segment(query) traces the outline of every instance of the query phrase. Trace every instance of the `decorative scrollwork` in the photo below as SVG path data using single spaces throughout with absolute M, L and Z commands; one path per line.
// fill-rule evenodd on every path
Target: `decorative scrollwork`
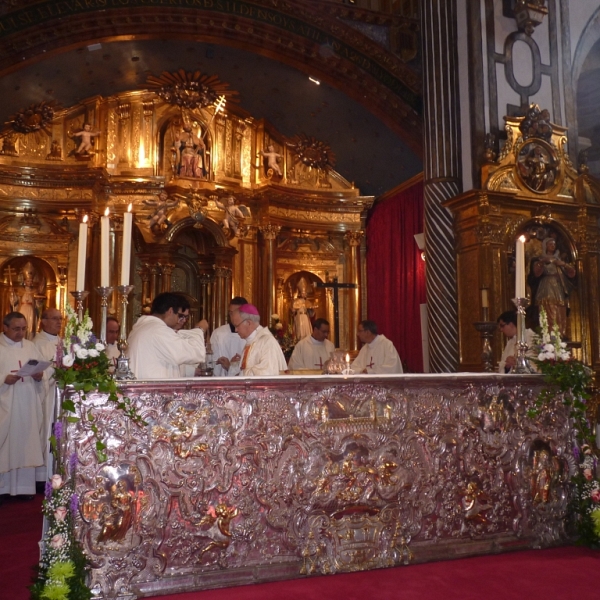
M 56 106 L 56 102 L 52 101 L 49 102 L 43 101 L 40 103 L 31 105 L 27 108 L 23 109 L 16 113 L 5 123 L 12 131 L 24 134 L 28 134 L 43 130 L 49 135 L 50 131 L 46 128 L 52 121 L 54 117 Z

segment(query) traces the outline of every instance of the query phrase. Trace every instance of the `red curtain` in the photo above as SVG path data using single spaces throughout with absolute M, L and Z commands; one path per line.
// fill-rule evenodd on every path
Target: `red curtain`
M 413 185 L 387 197 L 374 207 L 367 224 L 367 254 L 366 258 L 368 318 L 377 322 L 378 330 L 393 342 L 408 372 L 423 372 L 420 314 L 420 304 L 426 303 L 425 286 L 425 264 L 413 235 L 423 232 L 423 184 L 422 179 Z

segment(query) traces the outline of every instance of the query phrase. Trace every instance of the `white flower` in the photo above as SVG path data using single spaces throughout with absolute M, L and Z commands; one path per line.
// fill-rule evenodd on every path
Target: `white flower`
M 72 354 L 68 354 L 64 356 L 63 355 L 62 362 L 63 366 L 68 368 L 72 366 L 73 366 L 75 358 Z
M 56 520 L 60 522 L 64 521 L 68 513 L 67 507 L 63 506 L 59 506 L 54 512 L 54 516 Z
M 98 342 L 98 343 L 95 344 L 95 350 L 98 350 L 96 351 L 101 352 L 105 350 L 105 348 L 104 344 Z
M 76 351 L 76 353 L 77 358 L 82 359 L 83 359 L 87 358 L 89 354 L 88 350 L 84 349 L 83 347 Z
M 555 347 L 551 343 L 548 343 L 544 344 L 543 350 L 548 353 L 552 353 L 555 351 Z
M 51 478 L 51 484 L 53 489 L 60 489 L 63 483 L 62 478 L 59 474 L 53 474 Z
M 64 545 L 65 541 L 65 540 L 62 534 L 55 534 L 50 541 L 50 546 L 55 549 L 59 549 L 60 548 Z
M 280 320 L 280 318 L 278 314 L 272 314 L 271 317 L 271 319 L 278 321 Z
M 83 347 L 79 344 L 76 343 L 72 345 L 72 352 L 75 353 L 76 353 Z
M 100 353 L 99 352 L 98 350 L 94 349 L 90 349 L 88 352 L 89 356 L 93 358 L 96 357 L 98 357 Z

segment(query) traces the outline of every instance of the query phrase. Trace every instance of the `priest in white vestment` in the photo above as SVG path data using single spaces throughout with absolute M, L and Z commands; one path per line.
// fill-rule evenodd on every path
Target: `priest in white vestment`
M 401 361 L 397 351 L 392 342 L 383 335 L 378 333 L 377 326 L 374 321 L 366 320 L 360 322 L 357 331 L 358 337 L 363 345 L 357 357 L 353 362 L 351 366 L 355 373 L 380 374 L 402 374 L 403 370 Z
M 247 300 L 242 297 L 234 297 L 230 303 L 228 311 L 228 322 L 214 330 L 210 338 L 210 344 L 213 355 L 215 359 L 214 376 L 221 376 L 225 377 L 239 375 L 239 361 L 231 363 L 231 358 L 235 356 L 241 356 L 244 350 L 245 342 L 235 330 L 235 328 L 231 323 L 232 315 L 239 311 L 240 306 L 248 304 Z M 226 363 L 229 368 L 224 368 Z
M 500 330 L 508 339 L 500 360 L 497 371 L 501 374 L 507 374 L 511 373 L 513 368 L 516 364 L 517 350 L 518 352 L 517 341 L 517 315 L 516 311 L 506 311 L 499 316 L 497 320 L 498 326 Z M 529 357 L 535 356 L 534 346 L 536 342 L 536 335 L 534 331 L 528 328 L 526 331 L 526 342 L 529 348 L 525 355 Z M 536 365 L 532 365 L 534 369 Z
M 63 342 L 59 336 L 62 326 L 63 317 L 59 309 L 53 308 L 48 308 L 43 311 L 41 318 L 41 329 L 32 340 L 45 361 L 50 361 L 55 363 L 58 345 Z M 54 418 L 54 413 L 56 386 L 53 376 L 55 368 L 51 367 L 44 372 L 43 380 L 45 388 L 45 400 L 43 409 L 44 413 L 44 457 L 46 465 L 49 448 L 49 440 L 51 433 L 51 429 Z M 38 477 L 38 481 L 46 481 L 47 477 L 40 478 Z
M 331 354 L 335 351 L 335 346 L 328 338 L 330 330 L 329 322 L 322 318 L 318 318 L 313 325 L 312 334 L 300 340 L 295 346 L 291 357 L 288 366 L 290 370 L 309 369 L 318 369 L 323 370 L 324 364 L 331 358 Z
M 240 361 L 240 376 L 269 376 L 278 375 L 287 369 L 287 365 L 279 343 L 268 329 L 260 326 L 260 316 L 256 307 L 250 304 L 240 306 L 239 311 L 232 316 L 232 324 L 239 335 L 245 342 L 244 350 L 241 355 L 235 355 L 231 360 L 224 363 L 227 369 L 230 362 Z
M 44 360 L 34 343 L 26 339 L 27 323 L 25 316 L 17 312 L 11 312 L 3 318 L 3 332 L 0 337 L 0 494 L 21 495 L 34 495 L 36 491 L 36 468 L 41 470 L 40 475 L 45 477 L 44 460 L 44 421 L 43 408 L 45 397 L 44 393 L 43 372 L 31 377 L 19 377 L 15 373 L 30 360 Z
M 175 328 L 181 315 L 190 308 L 188 300 L 181 294 L 167 292 L 158 295 L 152 302 L 151 315 L 142 315 L 134 325 L 128 339 L 128 352 L 131 370 L 138 379 L 166 379 L 181 378 L 181 365 L 197 365 L 205 360 L 205 350 L 204 337 L 209 325 L 206 320 L 199 321 L 193 329 L 176 332 Z

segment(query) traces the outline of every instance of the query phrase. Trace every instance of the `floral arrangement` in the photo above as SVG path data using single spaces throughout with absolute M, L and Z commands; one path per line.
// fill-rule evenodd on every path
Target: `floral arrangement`
M 596 472 L 597 462 L 589 444 L 593 439 L 593 432 L 587 417 L 587 402 L 590 397 L 589 388 L 592 382 L 592 370 L 581 362 L 573 358 L 566 343 L 562 341 L 557 324 L 550 332 L 546 312 L 541 308 L 540 313 L 541 336 L 536 358 L 532 359 L 544 377 L 548 386 L 541 392 L 536 401 L 536 409 L 532 411 L 533 417 L 541 410 L 545 403 L 555 398 L 557 394 L 562 394 L 562 400 L 569 409 L 576 431 L 577 443 L 581 445 L 581 451 L 576 447 L 574 451 L 575 457 L 580 459 L 579 472 L 573 477 L 574 493 L 571 505 L 572 513 L 577 517 L 576 522 L 580 543 L 598 547 L 600 543 L 600 484 Z
M 544 377 L 548 387 L 541 392 L 537 400 L 537 410 L 541 409 L 545 403 L 554 398 L 558 392 L 563 395 L 563 401 L 570 409 L 570 415 L 574 422 L 580 440 L 587 443 L 593 439 L 593 434 L 588 421 L 586 401 L 591 397 L 588 390 L 592 382 L 592 370 L 580 361 L 573 358 L 564 341 L 563 343 L 557 324 L 550 332 L 546 313 L 542 307 L 540 311 L 540 322 L 541 330 L 540 343 L 537 349 L 537 358 L 532 359 Z
M 117 383 L 109 372 L 110 362 L 103 345 L 92 332 L 93 323 L 87 312 L 80 323 L 77 315 L 70 305 L 66 305 L 66 322 L 62 346 L 58 347 L 54 376 L 57 386 L 61 389 L 71 385 L 82 400 L 88 392 L 96 391 L 108 394 L 108 400 L 135 422 L 139 424 L 145 424 L 131 403 L 130 399 L 119 394 Z M 99 463 L 106 460 L 106 445 L 99 437 L 99 431 L 93 419 L 89 417 L 85 420 L 96 439 L 95 446 Z M 67 418 L 74 419 L 77 411 L 73 397 L 62 399 L 62 410 L 73 414 Z
M 575 478 L 576 492 L 574 502 L 574 510 L 580 516 L 577 524 L 581 543 L 589 546 L 596 547 L 600 546 L 600 482 L 596 474 L 597 460 L 588 444 L 584 444 L 581 449 L 582 455 L 582 460 L 580 464 L 580 472 Z
M 285 356 L 286 360 L 289 360 L 296 344 L 296 340 L 294 334 L 292 325 L 290 323 L 286 330 L 281 322 L 278 314 L 271 314 L 271 324 L 269 329 L 277 340 Z
M 88 600 L 93 596 L 86 584 L 87 560 L 79 543 L 75 538 L 73 525 L 78 506 L 78 497 L 74 490 L 73 478 L 65 482 L 60 474 L 55 474 L 46 485 L 43 512 L 48 526 L 44 539 L 44 551 L 37 569 L 37 574 L 30 589 L 32 600 Z M 58 430 L 62 423 L 55 423 L 54 437 L 60 438 L 62 432 Z M 74 455 L 70 461 L 73 473 L 75 466 L 76 458 Z

